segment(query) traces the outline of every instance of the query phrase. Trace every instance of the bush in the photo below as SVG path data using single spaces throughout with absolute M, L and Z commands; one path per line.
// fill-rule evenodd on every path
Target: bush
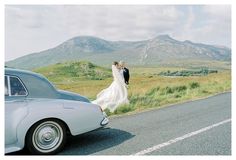
M 200 91 L 204 94 L 208 94 L 212 92 L 207 90 L 205 90 Z
M 210 73 L 218 73 L 218 71 L 216 70 L 209 70 L 208 68 L 204 68 L 200 70 L 186 70 L 178 71 L 170 72 L 169 70 L 166 72 L 161 72 L 157 75 L 166 76 L 184 76 L 182 77 L 189 76 L 193 76 L 208 75 Z
M 190 88 L 190 89 L 194 89 L 200 87 L 200 84 L 197 82 L 192 82 L 189 84 Z
M 177 94 L 173 97 L 177 98 L 181 98 L 181 95 Z
M 159 91 L 160 87 L 155 87 L 157 88 L 153 88 L 145 94 L 147 95 L 145 96 L 153 96 L 154 95 Z
M 114 112 L 114 114 L 119 114 L 129 112 L 134 110 L 134 109 L 131 105 L 127 104 L 129 105 L 125 104 L 127 105 L 122 105 L 117 108 Z
M 162 96 L 164 94 L 172 94 L 176 92 L 182 92 L 186 90 L 187 90 L 187 86 L 183 85 L 182 86 L 178 86 L 170 87 L 168 86 L 162 89 L 162 94 L 161 92 Z
M 180 86 L 173 87 L 174 92 L 175 91 L 180 92 L 187 90 L 187 87 L 184 85 Z
M 107 108 L 103 111 L 108 115 L 106 116 L 110 116 L 112 114 L 108 108 Z
M 167 86 L 165 89 L 164 89 L 166 94 L 170 94 L 174 93 L 173 89 L 172 88 Z
M 170 94 L 174 93 L 173 92 L 172 88 L 167 86 L 167 87 L 161 89 L 160 95 Z
M 130 104 L 136 104 L 138 100 L 139 101 L 140 100 L 140 96 L 138 95 L 134 95 L 130 96 L 130 100 L 129 98 Z

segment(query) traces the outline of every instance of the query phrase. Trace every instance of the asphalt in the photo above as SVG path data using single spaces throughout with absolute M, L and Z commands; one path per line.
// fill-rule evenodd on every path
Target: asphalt
M 231 93 L 224 93 L 204 99 L 170 106 L 162 108 L 126 116 L 116 117 L 111 118 L 109 125 L 110 129 L 99 130 L 74 137 L 70 137 L 65 148 L 59 155 L 131 155 L 156 145 L 161 144 L 170 140 L 212 125 L 231 118 Z M 231 155 L 231 122 L 229 122 L 213 128 L 188 138 L 182 140 L 149 153 L 146 155 Z

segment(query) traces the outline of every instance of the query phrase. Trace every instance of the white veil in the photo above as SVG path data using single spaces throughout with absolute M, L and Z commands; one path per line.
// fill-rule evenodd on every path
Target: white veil
M 118 83 L 122 84 L 120 85 L 125 85 L 124 78 L 115 65 L 112 65 L 112 72 L 114 80 L 115 81 Z
M 128 95 L 126 85 L 124 81 L 123 73 L 120 73 L 118 69 L 117 69 L 115 65 L 112 65 L 112 72 L 114 80 L 113 81 L 111 85 L 107 88 L 103 90 L 97 95 L 97 99 L 94 101 L 92 103 L 100 105 L 103 108 L 101 109 L 105 109 L 107 108 L 112 112 L 120 105 L 129 103 L 128 99 Z

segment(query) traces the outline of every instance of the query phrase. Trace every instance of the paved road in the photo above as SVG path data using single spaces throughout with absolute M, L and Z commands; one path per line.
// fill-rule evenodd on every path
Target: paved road
M 231 155 L 231 93 L 225 93 L 205 99 L 171 106 L 163 108 L 127 116 L 110 118 L 110 125 L 111 129 L 101 130 L 70 138 L 64 150 L 58 155 L 132 155 L 138 153 L 143 153 L 147 155 Z
M 111 129 L 103 130 L 71 138 L 66 147 L 60 154 L 65 155 L 111 155 L 129 155 L 137 153 L 151 147 L 159 145 L 174 139 L 199 130 L 203 128 L 211 126 L 225 120 L 229 120 L 227 122 L 195 135 L 177 142 L 163 147 L 157 150 L 147 153 L 147 155 L 231 155 L 231 93 L 225 93 L 205 99 L 176 105 L 132 115 L 114 118 L 110 118 L 110 125 Z

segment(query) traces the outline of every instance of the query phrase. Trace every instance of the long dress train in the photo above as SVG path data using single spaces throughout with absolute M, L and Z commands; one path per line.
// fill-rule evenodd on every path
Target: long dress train
M 128 98 L 128 94 L 125 82 L 124 83 L 124 78 L 123 76 L 116 67 L 115 65 L 112 65 L 112 72 L 114 80 L 113 81 L 109 87 L 103 90 L 97 95 L 97 99 L 93 101 L 92 102 L 92 103 L 97 104 L 101 106 L 103 110 L 107 108 L 112 112 L 120 105 L 129 103 Z

